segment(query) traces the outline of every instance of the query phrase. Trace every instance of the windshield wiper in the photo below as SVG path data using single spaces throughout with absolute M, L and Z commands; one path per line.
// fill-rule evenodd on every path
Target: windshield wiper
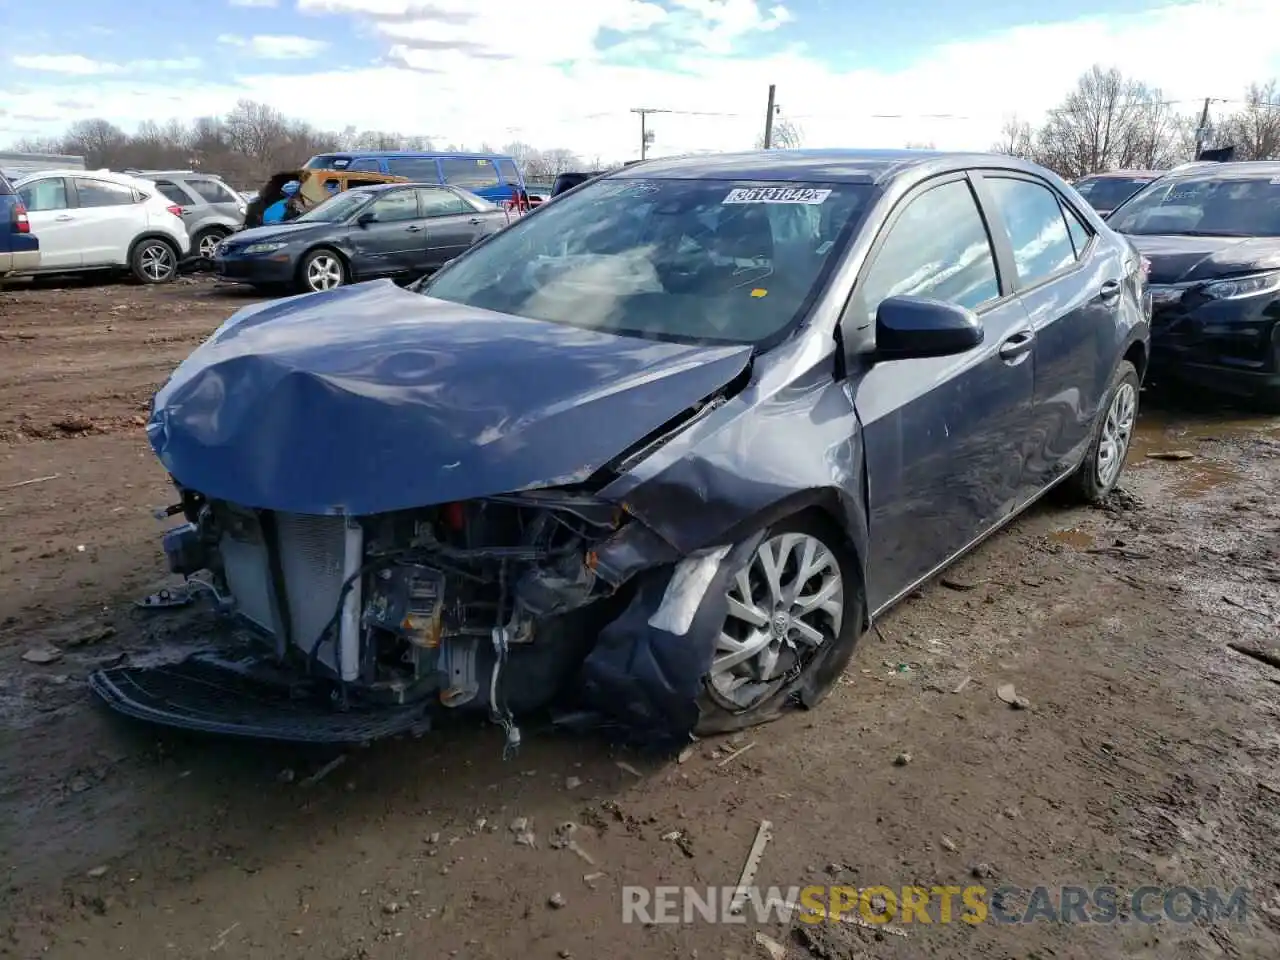
M 1252 234 L 1226 231 L 1206 231 L 1187 230 L 1172 232 L 1166 235 L 1198 237 L 1247 238 L 1253 236 Z

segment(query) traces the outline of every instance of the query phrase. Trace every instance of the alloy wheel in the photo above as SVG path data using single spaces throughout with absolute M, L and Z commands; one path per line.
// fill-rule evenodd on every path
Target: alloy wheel
M 166 244 L 159 242 L 154 242 L 145 246 L 140 253 L 139 262 L 141 271 L 151 282 L 161 282 L 168 279 L 175 271 L 175 257 L 170 247 Z
M 1113 396 L 1105 417 L 1099 442 L 1096 462 L 1097 480 L 1104 489 L 1114 483 L 1118 476 L 1129 447 L 1136 417 L 1136 391 L 1130 383 L 1122 381 Z
M 198 252 L 200 257 L 206 259 L 212 259 L 222 238 L 215 234 L 207 234 L 201 238 L 199 245 Z
M 822 645 L 839 635 L 844 612 L 844 588 L 839 560 L 832 550 L 812 535 L 793 532 L 769 537 L 759 545 L 750 562 L 736 575 L 728 593 L 729 611 L 716 645 L 709 677 L 712 692 L 735 710 L 746 710 L 764 701 L 806 665 Z
M 327 254 L 320 254 L 309 261 L 306 270 L 306 281 L 311 290 L 319 292 L 329 290 L 341 285 L 343 278 L 342 267 L 340 263 L 334 256 Z

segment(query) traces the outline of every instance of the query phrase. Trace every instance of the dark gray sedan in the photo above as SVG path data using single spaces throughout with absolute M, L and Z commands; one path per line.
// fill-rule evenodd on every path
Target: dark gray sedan
M 217 246 L 213 257 L 214 269 L 221 279 L 249 284 L 263 289 L 290 288 L 317 293 L 353 282 L 382 277 L 422 277 L 508 224 L 506 212 L 469 192 L 447 186 L 424 184 L 381 184 L 355 188 L 337 195 L 294 220 L 237 232 Z
M 1130 444 L 1148 355 L 1150 302 L 1142 257 L 1054 173 L 1006 156 L 850 151 L 783 151 L 653 161 L 594 180 L 523 217 L 410 291 L 380 282 L 243 309 L 183 363 L 156 396 L 147 436 L 176 485 L 182 524 L 164 537 L 172 571 L 202 578 L 253 640 L 250 650 L 212 651 L 180 665 L 117 667 L 92 675 L 92 688 L 119 711 L 182 727 L 285 739 L 360 741 L 409 729 L 437 711 L 486 711 L 518 745 L 520 714 L 559 701 L 659 740 L 740 728 L 819 702 L 841 674 L 874 618 L 1058 485 L 1085 501 L 1101 501 L 1116 485 Z

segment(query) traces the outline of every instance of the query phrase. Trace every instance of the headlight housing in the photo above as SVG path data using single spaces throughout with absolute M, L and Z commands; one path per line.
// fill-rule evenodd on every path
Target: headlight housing
M 245 255 L 271 253 L 284 247 L 288 244 L 284 242 L 264 242 L 252 244 L 244 249 Z
M 1264 273 L 1212 282 L 1200 289 L 1203 295 L 1211 299 L 1222 300 L 1236 299 L 1280 292 L 1280 271 L 1271 271 Z

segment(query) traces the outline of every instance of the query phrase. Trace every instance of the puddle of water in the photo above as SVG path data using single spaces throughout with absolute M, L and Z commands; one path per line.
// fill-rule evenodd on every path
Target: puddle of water
M 1091 534 L 1078 528 L 1069 528 L 1051 531 L 1048 535 L 1049 540 L 1063 545 L 1075 551 L 1083 551 L 1096 547 L 1096 538 Z
M 1245 417 L 1236 412 L 1217 414 L 1211 412 L 1188 413 L 1157 408 L 1141 412 L 1132 438 L 1128 460 L 1131 464 L 1147 458 L 1150 453 L 1187 448 L 1199 441 L 1242 439 L 1254 437 L 1280 437 L 1280 418 L 1267 416 Z
M 1216 414 L 1211 412 L 1195 413 L 1161 409 L 1142 412 L 1136 425 L 1126 460 L 1129 468 L 1157 465 L 1161 468 L 1161 479 L 1169 483 L 1169 492 L 1180 497 L 1195 497 L 1242 479 L 1244 473 L 1232 464 L 1203 458 L 1197 449 L 1201 441 L 1224 441 L 1266 437 L 1280 437 L 1280 418 L 1263 416 L 1245 417 L 1236 412 Z M 1193 460 L 1157 460 L 1150 455 L 1183 449 L 1196 455 Z
M 1240 480 L 1243 476 L 1242 472 L 1233 466 L 1219 462 L 1203 460 L 1192 460 L 1171 464 L 1178 473 L 1171 486 L 1172 492 L 1177 496 L 1192 497 L 1204 494 L 1221 486 Z

